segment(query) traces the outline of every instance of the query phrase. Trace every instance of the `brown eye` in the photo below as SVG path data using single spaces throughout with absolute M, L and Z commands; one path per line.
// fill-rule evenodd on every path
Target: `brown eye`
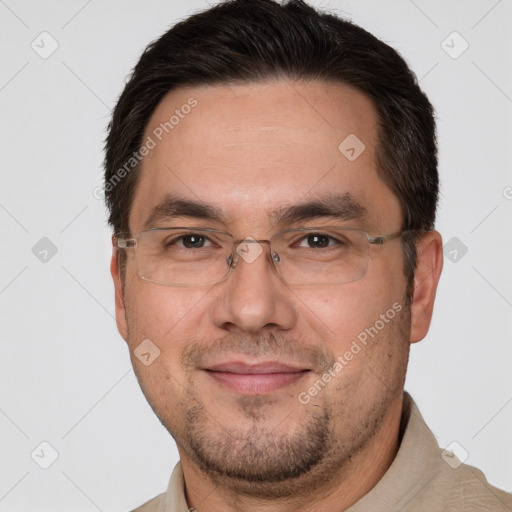
M 187 248 L 201 248 L 205 245 L 206 237 L 202 235 L 195 234 L 191 234 L 181 237 L 182 239 L 183 246 Z
M 313 248 L 323 248 L 329 246 L 329 243 L 330 237 L 326 235 L 318 234 L 311 234 L 306 239 L 309 246 Z
M 198 249 L 205 248 L 213 246 L 212 241 L 205 235 L 197 233 L 185 233 L 167 240 L 164 243 L 165 248 L 173 248 Z

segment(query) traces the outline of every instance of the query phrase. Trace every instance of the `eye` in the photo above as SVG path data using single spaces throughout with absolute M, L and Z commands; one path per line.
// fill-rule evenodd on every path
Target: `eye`
M 176 237 L 168 242 L 166 245 L 169 246 L 176 245 L 174 246 L 183 247 L 189 249 L 193 249 L 207 247 L 212 245 L 210 240 L 204 235 L 196 233 L 190 233 Z
M 323 248 L 338 244 L 341 242 L 328 235 L 320 233 L 313 233 L 308 235 L 298 242 L 298 247 L 307 247 L 316 249 Z

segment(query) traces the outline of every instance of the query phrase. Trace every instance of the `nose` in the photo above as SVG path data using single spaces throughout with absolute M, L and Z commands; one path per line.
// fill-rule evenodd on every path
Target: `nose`
M 280 280 L 273 267 L 269 247 L 265 242 L 259 242 L 253 239 L 249 239 L 239 244 L 233 256 L 232 269 L 225 281 L 218 284 L 220 293 L 213 309 L 213 320 L 216 326 L 230 332 L 238 330 L 253 334 L 268 329 L 280 329 L 285 330 L 293 328 L 297 319 L 297 313 L 292 301 L 293 295 L 286 285 Z

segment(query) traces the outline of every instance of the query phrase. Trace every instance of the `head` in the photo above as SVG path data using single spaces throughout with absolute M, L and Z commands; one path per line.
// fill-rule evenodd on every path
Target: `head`
M 324 477 L 327 471 L 348 466 L 399 413 L 410 343 L 423 339 L 428 329 L 442 263 L 441 237 L 433 230 L 438 192 L 437 158 L 433 109 L 404 60 L 393 49 L 353 23 L 317 11 L 298 0 L 281 5 L 271 0 L 236 0 L 223 3 L 176 25 L 144 51 L 114 110 L 106 145 L 105 192 L 113 233 L 132 237 L 150 227 L 189 226 L 223 230 L 239 241 L 249 237 L 268 240 L 283 229 L 335 225 L 363 230 L 373 236 L 404 232 L 402 236 L 368 248 L 367 272 L 357 280 L 342 284 L 300 285 L 287 283 L 279 277 L 266 244 L 261 244 L 261 254 L 251 262 L 239 259 L 221 282 L 198 286 L 168 286 L 142 279 L 133 248 L 115 251 L 111 265 L 116 291 L 116 311 L 119 330 L 128 344 L 140 386 L 161 421 L 177 441 L 181 455 L 211 477 L 226 481 L 247 492 L 280 495 Z M 295 370 L 273 373 L 281 377 L 239 378 L 234 385 L 230 376 L 242 368 L 274 365 Z M 147 338 L 160 354 L 147 366 L 136 357 L 136 349 Z

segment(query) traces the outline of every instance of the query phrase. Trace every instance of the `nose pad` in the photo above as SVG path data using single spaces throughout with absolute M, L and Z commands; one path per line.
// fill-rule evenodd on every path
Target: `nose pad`
M 235 269 L 237 265 L 238 261 L 233 258 L 233 254 L 229 255 L 231 256 L 226 257 L 226 262 L 228 266 L 228 269 Z

